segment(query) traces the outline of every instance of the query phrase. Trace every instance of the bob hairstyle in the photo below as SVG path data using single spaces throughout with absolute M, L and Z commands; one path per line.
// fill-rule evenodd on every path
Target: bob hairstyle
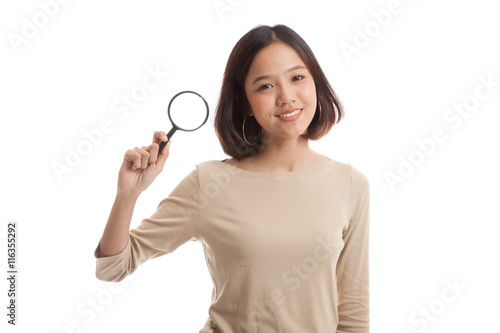
M 245 136 L 252 145 L 248 144 L 244 139 L 242 128 L 245 117 L 250 114 L 251 110 L 244 88 L 244 83 L 250 67 L 254 58 L 260 50 L 274 43 L 281 41 L 291 46 L 299 55 L 314 79 L 317 97 L 317 105 L 315 113 L 307 132 L 302 137 L 313 140 L 317 140 L 327 134 L 335 123 L 339 122 L 344 116 L 344 109 L 342 104 L 329 83 L 312 51 L 306 43 L 295 31 L 288 27 L 280 24 L 272 27 L 267 25 L 259 25 L 248 32 L 237 42 L 230 55 L 225 70 L 219 100 L 215 111 L 214 126 L 216 133 L 224 152 L 238 161 L 245 157 L 256 155 L 263 144 L 262 139 L 262 129 L 254 117 L 248 117 L 245 123 Z

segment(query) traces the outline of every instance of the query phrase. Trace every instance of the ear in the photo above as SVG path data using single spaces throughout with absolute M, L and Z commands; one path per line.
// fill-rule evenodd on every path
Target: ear
M 246 104 L 246 109 L 248 113 L 249 116 L 253 116 L 253 113 L 250 105 L 248 101 Z

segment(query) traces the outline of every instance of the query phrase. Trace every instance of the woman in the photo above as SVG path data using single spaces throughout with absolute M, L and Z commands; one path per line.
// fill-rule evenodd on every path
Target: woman
M 227 64 L 215 117 L 215 129 L 224 151 L 231 159 L 206 161 L 197 165 L 158 206 L 157 211 L 149 218 L 145 218 L 137 228 L 129 231 L 131 217 L 136 200 L 162 170 L 169 153 L 170 141 L 158 156 L 158 143 L 168 140 L 164 132 L 155 132 L 152 145 L 127 151 L 119 174 L 117 195 L 103 235 L 94 254 L 97 260 L 96 275 L 102 281 L 121 281 L 145 261 L 170 253 L 189 240 L 201 241 L 214 285 L 209 317 L 200 332 L 318 332 L 369 332 L 369 182 L 363 173 L 348 164 L 333 160 L 310 149 L 308 143 L 325 135 L 343 117 L 343 108 L 310 49 L 300 36 L 284 25 L 256 27 L 243 36 L 234 47 Z

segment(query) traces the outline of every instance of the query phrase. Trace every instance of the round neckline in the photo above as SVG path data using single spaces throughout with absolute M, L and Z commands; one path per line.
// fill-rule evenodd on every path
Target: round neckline
M 261 177 L 265 177 L 288 176 L 292 176 L 310 172 L 315 171 L 329 165 L 335 161 L 324 155 L 323 156 L 329 160 L 309 167 L 294 171 L 286 172 L 288 171 L 272 172 L 260 172 L 247 170 L 239 168 L 230 164 L 224 162 L 227 158 L 223 160 L 215 160 L 215 162 L 221 163 L 227 167 L 236 171 L 236 173 L 250 176 Z

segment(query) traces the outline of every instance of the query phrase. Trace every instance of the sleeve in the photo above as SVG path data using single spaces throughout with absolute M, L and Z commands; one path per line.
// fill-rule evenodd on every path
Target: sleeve
M 349 196 L 349 226 L 343 232 L 344 247 L 339 257 L 337 269 L 338 306 L 339 322 L 336 333 L 370 333 L 369 288 L 369 233 L 370 185 L 366 176 L 358 170 L 351 166 L 351 188 Z
M 136 270 L 138 266 L 150 259 L 162 256 L 173 251 L 186 242 L 191 240 L 196 241 L 199 215 L 199 195 L 200 189 L 197 167 L 183 179 L 172 191 L 167 198 L 163 199 L 159 204 L 156 211 L 151 217 L 143 219 L 138 227 L 129 231 L 129 240 L 123 251 L 116 255 L 105 257 L 100 257 L 100 241 L 93 254 L 96 259 L 96 277 L 103 281 L 121 281 Z

